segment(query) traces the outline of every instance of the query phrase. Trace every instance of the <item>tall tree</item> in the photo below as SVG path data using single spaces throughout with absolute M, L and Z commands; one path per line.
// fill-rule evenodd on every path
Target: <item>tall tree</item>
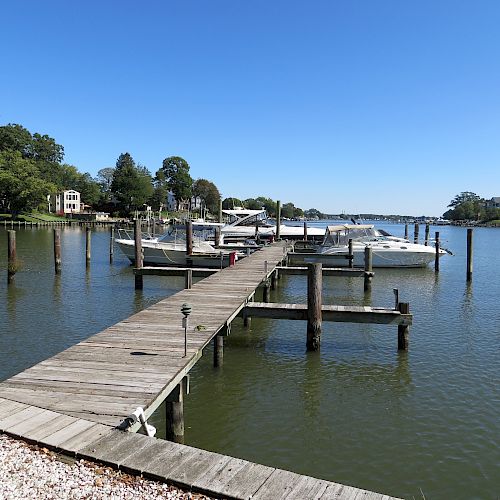
M 223 209 L 233 209 L 237 207 L 242 207 L 243 205 L 242 201 L 239 199 L 231 197 L 230 197 L 223 199 L 222 205 Z
M 111 186 L 115 169 L 112 167 L 105 167 L 105 168 L 98 170 L 96 180 L 101 187 L 102 192 L 107 196 L 111 190 Z
M 24 210 L 30 210 L 38 208 L 46 208 L 47 204 L 47 195 L 56 191 L 56 186 L 40 178 L 40 174 L 35 161 L 23 157 L 21 151 L 0 151 L 0 204 L 3 209 L 17 213 Z
M 467 191 L 459 194 L 455 196 L 448 206 L 449 207 L 455 207 L 463 203 L 468 202 L 473 202 L 480 201 L 481 199 L 482 198 L 478 195 L 472 192 L 467 192 Z
M 214 214 L 218 211 L 219 201 L 221 197 L 220 193 L 218 189 L 213 182 L 209 181 L 205 179 L 197 179 L 193 184 L 192 191 L 194 196 L 200 197 L 204 204 L 207 209 L 213 214 Z
M 183 158 L 175 156 L 168 157 L 163 160 L 162 169 L 169 187 L 175 196 L 177 207 L 178 208 L 180 202 L 185 202 L 191 198 L 192 194 L 192 188 L 193 180 L 189 173 L 190 168 L 188 163 Z
M 153 182 L 154 191 L 150 203 L 154 210 L 162 210 L 164 206 L 165 208 L 167 196 L 169 189 L 165 173 L 161 167 L 156 173 Z
M 116 166 L 111 187 L 111 191 L 114 195 L 119 203 L 119 207 L 122 212 L 129 212 L 134 209 L 141 209 L 145 203 L 152 195 L 153 189 L 150 175 L 144 167 L 137 166 L 129 153 L 122 153 L 117 160 Z

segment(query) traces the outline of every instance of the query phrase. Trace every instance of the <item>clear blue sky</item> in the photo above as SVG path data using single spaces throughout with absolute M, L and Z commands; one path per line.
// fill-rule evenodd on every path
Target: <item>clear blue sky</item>
M 500 196 L 500 2 L 496 0 L 360 0 L 282 1 L 269 0 L 81 1 L 38 1 L 3 2 L 0 16 L 1 68 L 0 87 L 0 124 L 20 123 L 33 132 L 47 133 L 65 147 L 65 161 L 94 176 L 103 167 L 113 166 L 121 152 L 128 152 L 154 174 L 166 156 L 179 155 L 189 162 L 193 178 L 204 177 L 214 182 L 225 196 L 244 198 L 263 195 L 327 212 L 441 215 L 455 194 L 470 190 L 484 197 Z

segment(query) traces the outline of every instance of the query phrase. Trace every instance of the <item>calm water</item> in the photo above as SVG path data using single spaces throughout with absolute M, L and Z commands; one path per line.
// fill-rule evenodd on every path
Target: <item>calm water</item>
M 324 302 L 331 304 L 367 304 L 393 306 L 393 288 L 399 288 L 401 301 L 408 302 L 414 315 L 409 353 L 397 353 L 397 327 L 324 323 L 320 353 L 305 353 L 305 322 L 253 319 L 250 331 L 242 328 L 240 319 L 234 322 L 231 336 L 226 339 L 224 366 L 219 372 L 213 369 L 210 348 L 191 373 L 191 392 L 185 403 L 187 444 L 306 474 L 407 498 L 445 499 L 498 498 L 500 494 L 500 415 L 499 363 L 500 229 L 474 229 L 474 277 L 471 286 L 465 282 L 466 229 L 440 226 L 441 240 L 456 255 L 442 258 L 440 275 L 436 276 L 432 268 L 417 270 L 376 270 L 371 296 L 364 296 L 361 279 L 324 278 Z M 85 233 L 76 227 L 63 229 L 63 275 L 56 280 L 52 266 L 52 230 L 17 230 L 18 256 L 25 262 L 12 287 L 6 287 L 6 233 L 0 229 L 2 277 L 0 285 L 0 379 L 6 378 L 182 288 L 183 278 L 146 277 L 144 292 L 134 292 L 132 270 L 117 249 L 113 265 L 109 264 L 109 232 L 98 228 L 93 234 L 91 270 L 85 271 Z M 302 276 L 283 277 L 271 300 L 279 302 L 305 302 L 306 280 Z M 379 225 L 400 236 L 405 229 L 398 225 Z M 156 416 L 154 424 L 161 428 L 161 416 Z

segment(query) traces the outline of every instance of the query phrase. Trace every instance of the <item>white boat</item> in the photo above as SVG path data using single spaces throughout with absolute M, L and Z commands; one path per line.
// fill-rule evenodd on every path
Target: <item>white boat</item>
M 239 252 L 233 252 L 217 249 L 206 241 L 197 238 L 193 238 L 193 247 L 192 255 L 187 256 L 186 249 L 186 240 L 180 236 L 177 231 L 170 233 L 166 233 L 159 237 L 152 237 L 144 234 L 141 238 L 141 243 L 143 251 L 143 264 L 148 265 L 190 267 L 201 267 L 222 268 L 230 265 L 231 259 L 232 252 L 236 260 L 246 254 Z M 120 237 L 115 240 L 120 249 L 131 262 L 135 264 L 135 243 L 132 235 L 126 231 L 120 231 Z
M 267 213 L 265 209 L 257 210 L 252 210 L 240 208 L 221 211 L 229 218 L 229 222 L 221 228 L 221 233 L 225 241 L 233 239 L 242 239 L 255 237 L 264 238 L 268 238 L 275 237 L 277 232 L 277 226 L 269 221 Z M 299 226 L 292 226 L 280 224 L 280 237 L 284 239 L 302 239 L 304 235 L 304 230 L 303 225 Z M 308 238 L 318 239 L 324 237 L 324 228 L 307 227 Z
M 327 226 L 324 239 L 321 245 L 317 245 L 315 255 L 303 255 L 302 262 L 320 262 L 335 267 L 345 267 L 349 265 L 348 254 L 349 240 L 352 240 L 353 252 L 353 266 L 358 267 L 364 267 L 364 260 L 365 248 L 369 246 L 372 250 L 372 267 L 400 268 L 405 267 L 417 268 L 426 266 L 435 259 L 436 251 L 434 244 L 429 246 L 412 243 L 406 239 L 393 236 L 383 231 L 375 229 L 374 225 L 366 224 L 358 224 L 354 225 L 342 224 L 341 225 Z M 447 252 L 440 247 L 439 258 Z

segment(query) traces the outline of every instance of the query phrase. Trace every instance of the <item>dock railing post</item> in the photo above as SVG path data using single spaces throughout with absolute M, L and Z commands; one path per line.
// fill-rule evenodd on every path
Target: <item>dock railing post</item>
M 467 232 L 467 270 L 466 277 L 467 281 L 472 281 L 473 265 L 473 229 L 468 227 Z
M 439 271 L 439 259 L 440 241 L 440 234 L 439 232 L 435 232 L 435 272 L 438 273 Z
M 178 443 L 183 444 L 184 440 L 184 413 L 183 409 L 184 391 L 184 380 L 182 380 L 168 396 L 165 403 L 166 413 L 166 439 Z
M 90 227 L 86 227 L 86 267 L 88 268 L 90 267 L 91 259 L 91 229 Z
M 7 230 L 8 238 L 8 267 L 7 280 L 8 284 L 13 283 L 15 274 L 17 270 L 17 262 L 16 239 L 16 234 L 15 230 Z
M 142 241 L 141 224 L 140 220 L 136 218 L 134 225 L 134 231 L 135 253 L 135 267 L 140 270 L 143 266 Z M 139 290 L 143 289 L 143 276 L 141 275 L 135 274 L 135 289 Z
M 307 295 L 307 338 L 306 347 L 308 351 L 318 351 L 320 348 L 320 343 L 322 323 L 322 263 L 313 263 L 308 265 Z
M 409 325 L 398 325 L 398 350 L 408 350 L 409 342 Z M 399 303 L 398 306 L 399 312 L 402 314 L 409 314 L 410 310 L 409 307 L 409 303 Z
M 364 291 L 367 292 L 371 291 L 372 285 L 372 271 L 373 265 L 372 267 L 373 253 L 372 248 L 366 245 L 364 252 Z
M 61 272 L 61 266 L 62 262 L 61 255 L 61 229 L 53 229 L 54 239 L 54 264 L 55 274 L 60 276 Z

